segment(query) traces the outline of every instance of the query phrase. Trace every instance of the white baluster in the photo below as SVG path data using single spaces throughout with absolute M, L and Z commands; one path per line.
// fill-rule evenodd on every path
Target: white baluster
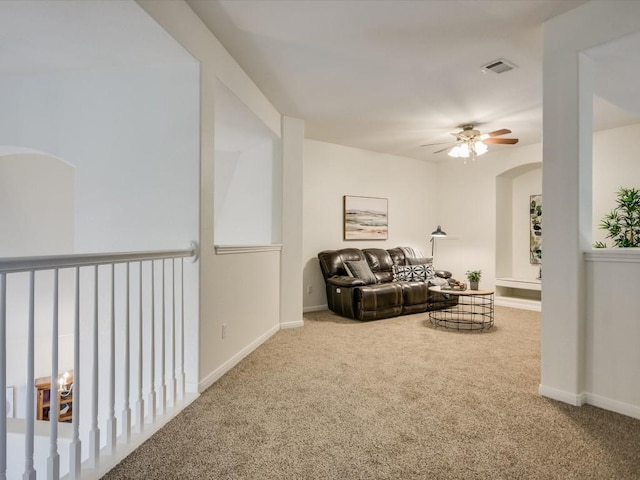
M 176 258 L 172 259 L 172 305 L 171 338 L 171 346 L 172 350 L 171 359 L 171 381 L 170 385 L 171 389 L 171 396 L 174 407 L 177 403 L 176 367 L 176 315 L 175 272 Z
M 6 273 L 0 274 L 0 391 L 6 391 L 6 327 Z M 6 415 L 0 415 L 0 480 L 6 480 L 7 462 L 7 424 Z
M 143 388 L 143 262 L 139 261 L 139 301 L 138 336 L 138 375 L 137 398 L 135 406 L 135 421 L 137 426 L 137 430 L 140 434 L 144 429 L 144 411 Z
M 34 295 L 35 274 L 32 269 L 29 273 L 29 297 L 28 336 L 27 356 L 26 403 L 25 452 L 25 470 L 23 474 L 23 480 L 36 480 L 36 471 L 34 468 L 34 441 L 35 409 L 34 347 L 35 320 L 34 307 L 35 300 Z
M 99 377 L 98 361 L 99 327 L 99 320 L 98 277 L 98 265 L 94 265 L 94 307 L 93 330 L 92 374 L 92 397 L 91 428 L 89 434 L 89 460 L 91 468 L 96 468 L 98 464 L 100 456 L 100 431 L 98 425 L 98 399 Z
M 117 422 L 115 416 L 115 264 L 111 263 L 111 312 L 110 323 L 109 354 L 110 364 L 109 377 L 108 412 L 106 431 L 106 448 L 107 454 L 111 455 L 115 452 L 117 437 Z
M 185 378 L 184 365 L 185 335 L 184 312 L 184 259 L 182 259 L 180 272 L 181 276 L 180 283 L 181 292 L 180 296 L 181 312 L 180 316 L 181 326 L 181 346 L 180 350 L 181 354 L 180 369 L 180 388 L 182 399 L 184 399 L 185 395 Z
M 165 333 L 165 306 L 166 302 L 165 293 L 166 293 L 165 286 L 165 261 L 164 258 L 161 262 L 162 267 L 161 271 L 162 275 L 162 294 L 161 301 L 162 299 L 161 332 L 160 336 L 161 340 L 160 365 L 160 405 L 162 413 L 166 412 L 167 406 L 167 395 L 166 380 L 165 365 L 166 361 L 165 346 L 166 342 Z
M 126 264 L 126 278 L 125 282 L 126 286 L 125 299 L 126 308 L 125 317 L 124 368 L 124 406 L 122 414 L 122 435 L 125 442 L 128 443 L 131 436 L 131 421 L 130 396 L 130 291 L 130 270 L 129 261 Z
M 154 266 L 155 262 L 153 259 L 151 262 L 151 319 L 150 323 L 151 327 L 150 336 L 150 389 L 148 405 L 150 419 L 154 424 L 156 416 L 156 403 L 155 380 L 155 302 L 155 268 Z
M 69 449 L 69 478 L 73 480 L 79 480 L 81 473 L 81 442 L 79 436 L 80 402 L 80 318 L 80 270 L 78 266 L 75 269 L 75 302 L 74 325 L 74 380 L 72 393 L 73 397 L 72 412 L 73 410 L 72 423 L 72 439 Z
M 57 447 L 58 429 L 58 418 L 60 409 L 59 404 L 58 379 L 59 372 L 58 370 L 59 324 L 58 320 L 59 286 L 59 270 L 55 268 L 54 273 L 53 296 L 53 307 L 52 330 L 51 338 L 52 342 L 51 349 L 51 381 L 49 393 L 50 397 L 49 422 L 50 422 L 50 449 L 47 464 L 47 476 L 49 480 L 58 480 L 60 472 L 59 463 L 59 455 Z

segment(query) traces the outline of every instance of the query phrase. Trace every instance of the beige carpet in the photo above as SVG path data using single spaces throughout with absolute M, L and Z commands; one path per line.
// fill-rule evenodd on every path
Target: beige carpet
M 281 331 L 256 350 L 104 478 L 111 479 L 539 479 L 640 479 L 640 421 L 589 406 L 576 408 L 538 396 L 540 319 L 537 313 L 497 307 L 495 328 L 486 333 L 460 333 L 430 326 L 426 313 L 365 323 L 344 319 L 326 311 L 306 315 L 304 328 Z

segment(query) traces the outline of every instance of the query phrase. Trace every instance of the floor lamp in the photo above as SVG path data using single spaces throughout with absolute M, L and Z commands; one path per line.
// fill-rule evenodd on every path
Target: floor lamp
M 435 239 L 438 238 L 446 237 L 447 236 L 446 232 L 442 231 L 441 227 L 442 226 L 438 225 L 436 230 L 431 233 L 431 237 L 430 241 L 432 244 L 432 251 L 431 256 L 433 257 L 434 255 Z

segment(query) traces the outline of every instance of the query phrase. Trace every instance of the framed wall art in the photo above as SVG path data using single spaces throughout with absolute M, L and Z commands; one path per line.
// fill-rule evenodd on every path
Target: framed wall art
M 534 265 L 542 264 L 542 195 L 530 195 L 530 263 Z
M 388 200 L 384 198 L 353 196 L 344 195 L 343 200 L 343 236 L 344 240 L 386 240 L 388 237 Z

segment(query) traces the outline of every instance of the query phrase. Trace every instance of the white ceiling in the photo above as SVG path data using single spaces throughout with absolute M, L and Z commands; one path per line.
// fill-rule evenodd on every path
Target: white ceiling
M 187 0 L 194 10 L 272 102 L 284 114 L 304 119 L 308 138 L 426 160 L 443 160 L 447 154 L 432 155 L 439 147 L 421 148 L 420 144 L 450 141 L 459 124 L 474 122 L 483 132 L 508 127 L 523 145 L 540 142 L 542 129 L 542 25 L 545 20 L 581 5 L 583 0 L 264 0 Z M 597 54 L 610 63 L 599 77 L 598 86 L 611 86 L 596 102 L 597 128 L 606 128 L 639 121 L 640 109 L 628 113 L 618 107 L 622 90 L 606 81 L 606 73 L 622 62 L 604 48 Z M 500 58 L 507 59 L 519 68 L 503 74 L 481 73 L 481 66 Z M 491 145 L 491 149 L 515 148 L 503 145 Z M 638 85 L 637 76 L 626 83 Z M 636 72 L 639 61 L 631 68 Z
M 420 148 L 421 144 L 449 140 L 459 124 L 476 121 L 483 131 L 509 127 L 522 145 L 541 141 L 541 114 L 542 22 L 584 2 L 580 0 L 225 0 L 188 0 L 192 7 L 282 113 L 306 120 L 307 138 L 429 160 L 445 159 L 447 154 L 432 155 L 437 148 Z M 67 0 L 45 1 L 1 0 L 0 5 L 0 76 L 41 74 L 52 71 L 190 62 L 196 61 L 133 0 Z M 597 61 L 597 128 L 607 128 L 640 121 L 640 98 L 636 93 L 640 78 L 640 34 L 592 49 L 589 53 Z M 481 73 L 480 66 L 503 56 L 519 67 L 501 75 Z M 493 145 L 491 149 L 515 148 Z

